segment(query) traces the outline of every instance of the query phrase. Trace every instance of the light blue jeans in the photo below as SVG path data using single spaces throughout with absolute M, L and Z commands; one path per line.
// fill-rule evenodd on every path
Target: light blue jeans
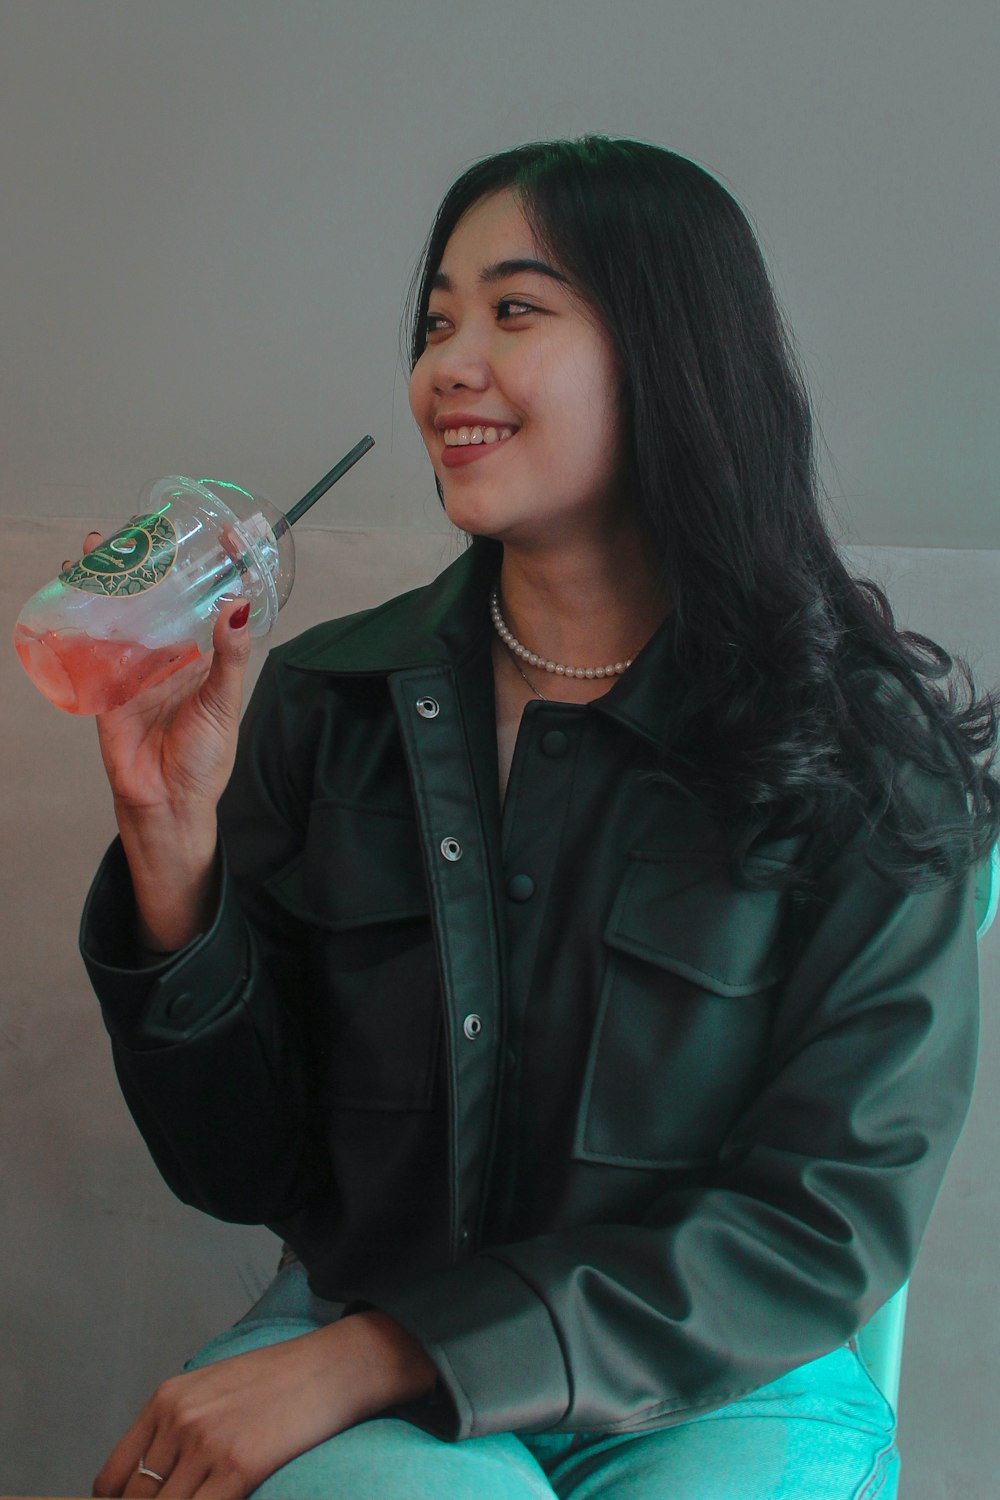
M 263 1500 L 554 1500 L 783 1500 L 896 1500 L 899 1467 L 894 1414 L 852 1348 L 846 1345 L 735 1402 L 667 1429 L 609 1437 L 584 1433 L 551 1435 L 505 1433 L 448 1444 L 399 1419 L 376 1419 L 358 1425 L 308 1451 L 281 1468 L 252 1493 Z M 301 1264 L 287 1265 L 258 1302 L 236 1325 L 211 1341 L 184 1366 L 188 1369 L 311 1331 L 339 1316 L 340 1306 L 312 1296 Z

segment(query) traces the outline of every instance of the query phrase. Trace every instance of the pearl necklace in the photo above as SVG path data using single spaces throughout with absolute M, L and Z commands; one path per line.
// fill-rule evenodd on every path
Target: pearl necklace
M 585 679 L 601 679 L 622 674 L 630 667 L 634 658 L 601 667 L 577 668 L 564 665 L 541 657 L 524 646 L 514 637 L 500 614 L 498 602 L 498 584 L 494 584 L 490 594 L 490 610 L 493 624 L 500 638 L 511 653 L 532 666 L 556 675 Z

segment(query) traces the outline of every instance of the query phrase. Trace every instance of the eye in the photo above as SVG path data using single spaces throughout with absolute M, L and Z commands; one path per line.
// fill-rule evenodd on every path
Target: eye
M 440 331 L 446 322 L 444 315 L 428 311 L 425 316 L 423 322 L 423 331 L 425 339 Z
M 515 317 L 519 317 L 537 311 L 532 305 L 521 300 L 510 298 L 499 299 L 495 306 L 496 314 L 498 321 L 507 321 Z

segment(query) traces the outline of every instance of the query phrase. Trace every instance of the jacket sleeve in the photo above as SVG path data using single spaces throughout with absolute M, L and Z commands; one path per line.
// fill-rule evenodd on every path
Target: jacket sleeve
M 363 1293 L 415 1335 L 438 1365 L 451 1405 L 411 1413 L 411 1419 L 450 1439 L 513 1429 L 610 1432 L 665 1426 L 734 1399 L 843 1344 L 909 1276 L 947 1164 L 967 1114 L 974 1078 L 978 1025 L 978 986 L 973 871 L 961 887 L 908 894 L 870 868 L 857 841 L 844 849 L 826 872 L 824 896 L 786 980 L 776 1016 L 767 1079 L 729 1132 L 706 1185 L 663 1193 L 637 1225 L 598 1224 L 543 1234 L 526 1242 L 497 1246 L 419 1283 L 364 1289 Z
M 303 943 L 289 914 L 263 898 L 269 877 L 291 857 L 301 837 L 299 805 L 282 742 L 282 701 L 269 658 L 243 721 L 236 772 L 220 808 L 221 892 L 211 926 L 184 949 L 156 967 L 141 967 L 134 946 L 135 914 L 130 876 L 119 840 L 111 846 L 88 894 L 81 927 L 81 951 L 111 1038 L 115 1066 L 126 1102 L 164 1179 L 180 1199 L 219 1218 L 242 1222 L 274 1222 L 297 1210 L 326 1187 L 325 1168 L 310 1128 L 308 1087 L 297 1018 L 290 1002 Z M 236 846 L 241 889 L 238 895 L 228 854 Z M 247 919 L 244 889 L 259 893 L 251 921 Z M 282 975 L 280 994 L 271 976 Z

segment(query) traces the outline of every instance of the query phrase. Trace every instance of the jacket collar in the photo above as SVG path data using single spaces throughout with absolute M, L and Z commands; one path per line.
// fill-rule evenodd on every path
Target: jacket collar
M 499 571 L 503 548 L 499 543 L 477 538 L 466 552 L 428 584 L 398 596 L 377 607 L 316 626 L 280 649 L 284 664 L 300 669 L 338 675 L 383 675 L 416 667 L 456 663 L 473 651 L 491 627 L 487 603 L 490 588 Z
M 459 665 L 482 649 L 491 632 L 487 595 L 499 572 L 503 546 L 487 538 L 475 538 L 469 549 L 429 584 L 393 598 L 381 606 L 317 626 L 278 649 L 283 663 L 296 669 L 334 675 L 384 675 L 422 666 Z M 674 631 L 673 616 L 668 617 L 634 660 L 633 666 L 592 706 L 653 742 L 661 743 L 671 702 L 676 702 L 678 677 L 673 654 Z

